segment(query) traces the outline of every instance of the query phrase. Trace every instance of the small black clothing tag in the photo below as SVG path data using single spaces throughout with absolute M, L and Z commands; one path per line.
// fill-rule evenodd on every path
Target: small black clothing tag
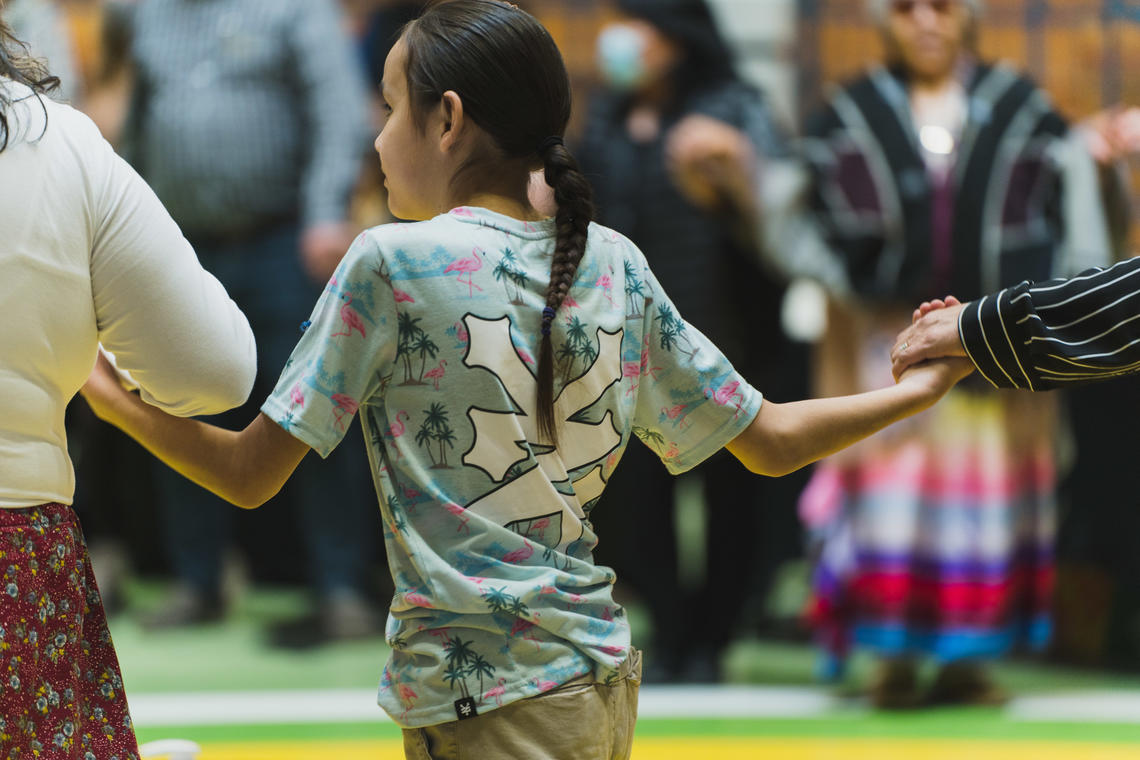
M 459 720 L 472 718 L 477 716 L 476 704 L 474 698 L 470 697 L 466 697 L 455 701 L 454 705 L 457 716 Z

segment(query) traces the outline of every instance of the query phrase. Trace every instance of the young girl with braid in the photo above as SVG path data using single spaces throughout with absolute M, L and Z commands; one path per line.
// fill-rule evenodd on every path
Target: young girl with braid
M 588 516 L 628 443 L 636 436 L 678 474 L 725 447 L 756 473 L 783 475 L 932 404 L 969 369 L 965 363 L 940 362 L 913 367 L 894 387 L 858 396 L 783 404 L 767 403 L 673 307 L 633 242 L 592 222 L 591 188 L 561 140 L 571 111 L 568 77 L 548 31 L 527 13 L 499 0 L 459 0 L 435 5 L 407 27 L 388 57 L 381 87 L 389 118 L 376 143 L 394 216 L 423 222 L 380 226 L 359 236 L 328 285 L 274 391 L 255 420 L 239 433 L 168 416 L 121 389 L 109 369 L 94 374 L 84 393 L 102 417 L 121 427 L 186 476 L 242 507 L 254 508 L 274 494 L 311 448 L 324 457 L 339 443 L 353 415 L 361 413 L 396 590 L 386 631 L 392 651 L 379 687 L 379 703 L 403 728 L 409 758 L 526 758 L 626 758 L 630 752 L 640 665 L 623 611 L 612 599 L 613 573 L 591 560 L 595 537 Z M 555 219 L 544 218 L 528 201 L 528 178 L 540 166 L 558 204 Z

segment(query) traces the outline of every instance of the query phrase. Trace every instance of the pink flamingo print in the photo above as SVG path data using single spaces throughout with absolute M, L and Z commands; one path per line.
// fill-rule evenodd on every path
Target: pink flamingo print
M 541 680 L 537 677 L 532 679 L 532 681 L 540 693 L 543 693 L 551 690 L 555 688 L 559 685 L 557 682 L 548 680 Z
M 526 364 L 533 366 L 535 365 L 535 361 L 533 357 L 524 349 L 516 347 L 516 351 L 521 360 Z
M 615 646 L 605 645 L 607 646 L 600 646 L 599 650 L 611 656 L 618 657 L 625 654 L 625 649 Z
M 512 551 L 503 556 L 502 561 L 513 564 L 518 564 L 530 558 L 534 552 L 534 547 L 528 541 L 524 539 L 525 547 Z
M 740 381 L 733 380 L 726 383 L 718 388 L 707 387 L 704 392 L 705 396 L 715 401 L 718 405 L 725 406 L 731 403 L 735 404 L 738 415 L 742 408 L 743 394 L 739 391 Z
M 640 362 L 623 362 L 622 375 L 623 379 L 628 378 L 632 381 L 626 392 L 627 396 L 632 395 L 639 385 L 638 381 L 641 375 L 641 367 Z
M 411 504 L 414 504 L 417 499 L 421 496 L 421 492 L 408 486 L 402 486 L 403 495 L 405 500 Z
M 563 298 L 563 305 L 568 308 L 580 308 L 580 306 L 573 297 L 568 294 Z
M 531 537 L 533 532 L 536 530 L 538 531 L 538 541 L 543 543 L 545 536 L 545 531 L 550 525 L 550 517 L 545 517 L 531 523 L 526 532 L 526 537 Z
M 418 694 L 408 685 L 402 683 L 398 685 L 398 695 L 405 708 L 402 715 L 405 719 L 407 714 L 414 706 L 415 701 L 418 700 Z
M 290 391 L 290 396 L 292 404 L 295 407 L 299 406 L 303 408 L 305 399 L 301 389 L 301 385 L 298 381 Z
M 397 414 L 396 419 L 389 426 L 385 435 L 394 440 L 402 436 L 406 430 L 406 426 L 402 420 L 407 421 L 410 417 L 406 411 L 401 410 Z
M 555 594 L 559 591 L 556 588 L 550 585 L 544 585 L 539 588 L 539 595 L 546 595 Z
M 604 294 L 611 306 L 614 306 L 614 302 L 612 298 L 612 290 L 613 284 L 611 274 L 604 274 L 599 277 L 595 283 L 595 286 L 602 288 Z
M 451 641 L 447 628 L 440 628 L 438 629 L 429 630 L 429 635 L 436 637 L 439 641 L 439 646 L 443 647 Z
M 451 214 L 455 216 L 466 218 L 474 218 L 474 214 L 469 208 L 465 207 L 458 207 L 451 210 Z
M 393 288 L 394 298 L 396 303 L 406 302 L 407 303 L 415 303 L 415 299 L 411 295 L 399 289 Z
M 470 518 L 465 508 L 453 502 L 449 502 L 444 504 L 445 509 L 455 516 L 460 519 L 460 525 L 455 531 L 465 530 L 470 536 L 470 530 L 468 523 Z
M 497 682 L 497 686 L 493 687 L 485 692 L 483 696 L 483 702 L 493 699 L 500 708 L 502 705 L 502 697 L 505 693 L 505 678 L 499 678 Z
M 670 442 L 670 446 L 668 450 L 662 455 L 664 459 L 671 460 L 676 458 L 679 456 L 680 452 L 675 442 Z
M 668 419 L 683 429 L 687 422 L 685 411 L 688 405 L 676 405 L 671 407 L 662 407 L 661 412 L 662 417 Z
M 424 376 L 433 380 L 434 390 L 439 391 L 439 382 L 443 377 L 445 373 L 446 360 L 441 360 L 439 366 L 426 372 Z
M 456 340 L 462 345 L 467 345 L 469 341 L 469 335 L 465 325 L 461 322 L 455 323 L 456 334 Z
M 416 593 L 406 593 L 402 595 L 406 602 L 415 606 L 431 609 L 434 608 L 432 604 L 427 598 L 420 594 Z
M 334 393 L 330 397 L 335 406 L 334 411 L 337 427 L 344 431 L 345 427 L 344 422 L 345 417 L 351 418 L 358 411 L 358 403 L 350 397 L 341 393 Z
M 657 373 L 661 371 L 661 367 L 649 367 L 649 337 L 647 333 L 643 341 L 643 348 L 640 361 L 640 372 L 642 376 L 650 376 L 653 380 L 657 380 Z
M 515 620 L 509 635 L 513 638 L 521 634 L 523 638 L 534 643 L 537 652 L 541 650 L 541 644 L 538 639 L 533 636 L 533 629 L 537 626 L 534 622 L 521 618 Z
M 444 275 L 453 272 L 458 272 L 457 281 L 463 284 L 468 284 L 469 288 L 469 297 L 473 295 L 473 290 L 478 289 L 482 292 L 482 288 L 473 282 L 473 275 L 482 268 L 483 264 L 482 258 L 478 249 L 474 249 L 470 257 L 461 257 L 451 262 L 444 270 Z M 467 280 L 463 279 L 463 274 L 467 274 Z
M 345 293 L 347 301 L 345 305 L 340 308 L 340 316 L 345 326 L 345 331 L 334 333 L 329 337 L 344 336 L 351 337 L 352 331 L 356 330 L 360 332 L 362 338 L 366 336 L 364 324 L 360 316 L 351 306 L 353 298 L 351 292 Z

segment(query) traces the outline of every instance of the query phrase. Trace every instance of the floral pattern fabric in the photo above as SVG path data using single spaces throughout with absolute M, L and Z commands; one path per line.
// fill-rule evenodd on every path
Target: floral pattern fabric
M 377 227 L 360 236 L 333 277 L 263 412 L 323 456 L 339 444 L 353 415 L 360 414 L 377 488 L 395 591 L 386 634 L 394 652 L 382 675 L 379 702 L 401 726 L 418 727 L 470 717 L 549 690 L 591 672 L 601 682 L 615 676 L 630 650 L 629 625 L 612 596 L 613 571 L 593 563 L 594 534 L 589 516 L 628 443 L 637 436 L 675 473 L 692 468 L 736 437 L 757 414 L 762 400 L 712 343 L 680 316 L 633 243 L 614 231 L 593 224 L 576 280 L 552 325 L 558 446 L 542 440 L 535 423 L 536 373 L 542 314 L 556 232 L 553 222 L 523 222 L 478 208 L 460 208 L 425 223 Z
M 138 760 L 138 749 L 124 693 L 121 674 L 78 519 L 70 507 L 58 503 L 34 507 L 0 510 L 0 732 L 0 759 L 11 760 L 42 758 L 49 760 Z

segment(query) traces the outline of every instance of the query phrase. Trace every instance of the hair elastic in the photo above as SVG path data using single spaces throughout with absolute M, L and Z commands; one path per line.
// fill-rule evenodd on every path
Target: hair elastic
M 555 316 L 555 309 L 549 306 L 548 306 L 543 309 L 542 316 L 542 326 L 541 331 L 544 336 L 549 336 L 551 333 L 551 323 Z
M 538 149 L 538 155 L 543 156 L 555 146 L 565 146 L 564 138 L 557 135 L 552 136 L 548 137 L 541 142 Z

